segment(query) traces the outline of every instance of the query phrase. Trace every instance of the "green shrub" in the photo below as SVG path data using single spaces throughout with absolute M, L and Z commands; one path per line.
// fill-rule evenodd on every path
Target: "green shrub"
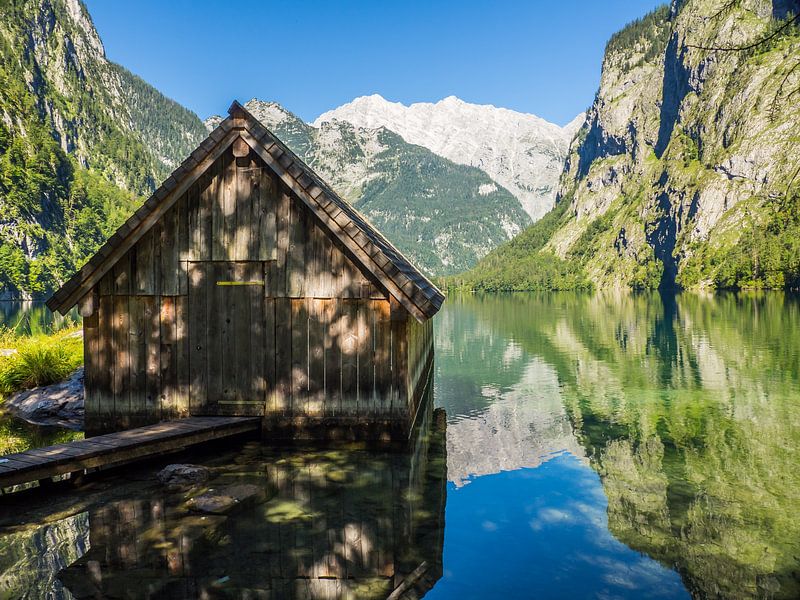
M 81 338 L 69 335 L 76 330 L 70 330 L 49 336 L 21 337 L 12 338 L 7 332 L 0 334 L 6 345 L 15 349 L 16 353 L 0 359 L 0 394 L 5 395 L 21 390 L 63 381 L 83 363 L 83 346 Z
M 631 288 L 635 290 L 654 290 L 658 288 L 662 280 L 664 267 L 662 262 L 653 256 L 649 256 L 642 262 L 637 265 L 628 283 Z

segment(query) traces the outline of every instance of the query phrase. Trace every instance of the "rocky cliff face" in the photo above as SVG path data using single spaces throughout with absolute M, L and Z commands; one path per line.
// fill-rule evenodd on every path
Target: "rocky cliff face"
M 384 127 L 400 135 L 405 141 L 422 146 L 456 163 L 479 168 L 517 197 L 523 210 L 535 221 L 553 207 L 557 184 L 569 146 L 586 115 L 581 114 L 563 128 L 536 116 L 493 106 L 471 104 L 452 96 L 435 103 L 416 103 L 409 106 L 385 100 L 378 94 L 359 98 L 321 115 L 313 124 L 318 127 L 332 121 L 345 121 L 361 128 L 373 129 Z
M 800 251 L 795 230 L 800 222 L 800 153 L 796 152 L 800 131 L 800 30 L 793 15 L 800 13 L 800 2 L 784 0 L 676 0 L 616 34 L 607 45 L 600 87 L 585 123 L 572 146 L 560 184 L 559 198 L 569 206 L 546 247 L 562 258 L 581 263 L 591 280 L 601 286 L 636 287 L 672 286 L 781 287 L 794 284 L 800 269 Z
M 81 166 L 102 170 L 120 186 L 144 192 L 152 189 L 205 135 L 204 127 L 197 117 L 123 68 L 107 60 L 102 43 L 85 7 L 80 0 L 44 0 L 40 2 L 27 1 L 2 8 L 3 23 L 0 27 L 4 75 L 9 81 L 0 103 L 0 116 L 7 129 L 24 137 L 26 115 L 18 110 L 25 100 L 16 95 L 29 96 L 36 111 L 64 152 L 73 155 Z M 135 166 L 125 159 L 125 150 L 146 163 Z
M 363 129 L 343 120 L 324 121 L 318 127 L 307 124 L 278 104 L 254 99 L 245 104 L 248 109 L 318 173 L 345 199 L 352 203 L 402 251 L 418 265 L 434 275 L 447 274 L 467 269 L 493 248 L 510 239 L 531 222 L 511 192 L 497 184 L 481 169 L 457 164 L 422 147 L 407 143 L 401 136 L 383 127 Z M 215 116 L 205 120 L 208 127 L 216 123 Z
M 139 195 L 147 195 L 206 134 L 200 119 L 121 67 L 107 60 L 103 45 L 81 0 L 28 0 L 0 5 L 0 296 L 29 296 L 43 293 L 56 286 L 101 243 L 137 204 Z

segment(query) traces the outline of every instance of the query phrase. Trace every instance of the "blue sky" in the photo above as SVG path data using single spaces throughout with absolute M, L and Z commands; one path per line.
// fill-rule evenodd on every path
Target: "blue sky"
M 361 95 L 378 93 L 390 100 L 406 103 L 437 100 L 453 94 L 468 102 L 492 104 L 535 114 L 562 125 L 590 105 L 598 84 L 604 44 L 612 33 L 661 3 L 655 0 L 561 0 L 351 1 L 271 1 L 240 0 L 235 3 L 209 0 L 85 0 L 111 60 L 118 62 L 202 117 L 225 111 L 234 97 L 243 102 L 253 97 L 277 101 L 306 120 Z

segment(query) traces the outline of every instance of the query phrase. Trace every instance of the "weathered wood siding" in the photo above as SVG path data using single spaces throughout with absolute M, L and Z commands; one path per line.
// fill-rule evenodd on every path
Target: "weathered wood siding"
M 336 424 L 370 427 L 382 421 L 403 430 L 412 422 L 416 408 L 415 388 L 422 379 L 432 341 L 429 322 L 421 326 L 374 281 L 359 270 L 343 248 L 325 230 L 310 211 L 254 153 L 236 159 L 229 148 L 95 287 L 97 312 L 86 321 L 87 433 L 94 434 L 190 415 L 265 415 L 268 427 L 299 428 Z
M 408 369 L 406 375 L 406 384 L 409 416 L 413 419 L 419 410 L 422 392 L 426 389 L 426 384 L 431 372 L 433 356 L 433 332 L 431 320 L 420 323 L 414 319 L 409 319 L 406 327 L 407 359 Z

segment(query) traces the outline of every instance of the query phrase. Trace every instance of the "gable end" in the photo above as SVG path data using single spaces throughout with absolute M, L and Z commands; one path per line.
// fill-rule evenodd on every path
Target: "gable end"
M 378 283 L 421 323 L 439 311 L 444 295 L 422 274 L 356 210 L 331 190 L 313 171 L 238 103 L 234 102 L 229 111 L 229 115 L 167 179 L 153 195 L 135 212 L 83 267 L 48 300 L 47 305 L 51 310 L 65 312 L 91 291 L 103 277 L 171 208 L 232 144 L 243 142 L 237 149 L 241 154 L 244 143 L 266 164 L 301 203 L 315 216 L 318 221 L 347 251 L 359 269 Z

